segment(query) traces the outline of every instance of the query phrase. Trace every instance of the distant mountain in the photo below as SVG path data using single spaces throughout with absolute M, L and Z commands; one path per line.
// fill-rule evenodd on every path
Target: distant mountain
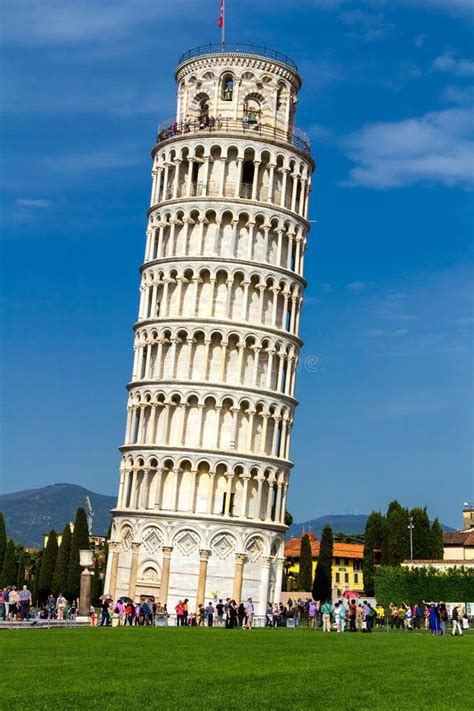
M 311 531 L 315 533 L 316 537 L 320 537 L 323 527 L 328 524 L 331 526 L 334 532 L 349 534 L 363 534 L 368 516 L 367 514 L 354 515 L 350 514 L 346 515 L 327 515 L 299 523 L 293 523 L 287 532 L 286 538 L 299 537 L 304 533 Z
M 299 523 L 293 523 L 287 532 L 286 538 L 299 537 L 304 533 L 308 533 L 309 531 L 313 531 L 318 539 L 321 535 L 322 529 L 326 524 L 330 525 L 334 532 L 346 534 L 364 534 L 368 514 L 351 515 L 353 514 L 341 515 L 333 514 L 320 517 Z M 443 530 L 448 531 L 453 531 L 454 529 L 441 523 Z
M 51 530 L 62 531 L 67 522 L 74 521 L 77 508 L 84 505 L 84 497 L 89 495 L 94 513 L 93 524 L 93 533 L 97 535 L 106 535 L 110 522 L 110 510 L 115 506 L 116 497 L 98 494 L 74 484 L 61 483 L 35 489 L 0 495 L 0 511 L 4 513 L 7 535 L 23 545 L 42 547 L 43 543 L 43 535 Z

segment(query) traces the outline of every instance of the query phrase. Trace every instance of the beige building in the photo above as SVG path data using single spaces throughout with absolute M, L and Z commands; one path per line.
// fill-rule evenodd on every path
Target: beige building
M 226 45 L 226 51 L 208 45 L 182 55 L 176 71 L 178 113 L 160 126 L 153 152 L 152 186 L 141 278 L 139 315 L 135 327 L 135 358 L 129 390 L 128 414 L 105 589 L 114 596 L 154 595 L 173 610 L 178 599 L 188 597 L 191 608 L 215 595 L 240 599 L 252 596 L 262 614 L 268 601 L 279 601 L 284 563 L 285 506 L 290 473 L 290 438 L 295 408 L 295 380 L 300 346 L 299 329 L 304 288 L 303 265 L 308 229 L 308 204 L 314 165 L 307 138 L 294 127 L 295 112 L 301 79 L 293 60 L 264 48 Z
M 451 561 L 474 561 L 474 506 L 466 503 L 463 510 L 463 530 L 443 533 L 443 539 L 444 559 Z

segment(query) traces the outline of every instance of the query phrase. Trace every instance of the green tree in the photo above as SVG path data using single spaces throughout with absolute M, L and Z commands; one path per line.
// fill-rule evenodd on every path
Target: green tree
M 10 539 L 7 542 L 3 561 L 1 579 L 2 579 L 1 586 L 16 585 L 17 575 L 17 561 L 14 541 Z
M 70 600 L 79 597 L 80 585 L 80 578 L 82 570 L 80 563 L 80 559 L 79 550 L 90 548 L 88 524 L 85 510 L 81 506 L 77 510 L 71 544 L 71 548 L 68 575 L 67 594 Z
M 410 551 L 408 521 L 409 514 L 407 509 L 403 508 L 397 500 L 390 503 L 387 511 L 385 532 L 383 549 L 382 554 L 382 562 L 386 565 L 400 565 L 401 562 L 409 558 Z
M 443 531 L 440 522 L 436 517 L 430 529 L 430 549 L 428 557 L 429 559 L 438 560 L 442 560 L 444 556 L 443 537 Z
M 64 528 L 56 562 L 52 584 L 52 593 L 57 596 L 60 593 L 66 594 L 68 587 L 68 581 L 70 557 L 72 538 L 71 528 L 69 523 L 67 523 Z
M 298 586 L 300 591 L 307 591 L 311 590 L 312 582 L 312 558 L 311 543 L 308 535 L 304 534 L 301 539 L 299 566 L 299 573 Z
M 291 526 L 293 522 L 293 516 L 290 512 L 286 510 L 285 513 L 285 517 L 284 521 L 286 526 Z
M 0 567 L 3 563 L 7 544 L 6 532 L 4 518 L 3 513 L 0 512 Z
M 412 531 L 413 539 L 413 559 L 424 560 L 431 558 L 431 529 L 428 515 L 426 507 L 422 508 L 418 507 L 413 509 L 409 512 L 412 519 L 413 527 Z
M 17 579 L 16 584 L 19 589 L 25 584 L 25 576 L 26 560 L 26 556 L 24 551 L 22 551 L 19 556 L 18 567 Z
M 375 549 L 381 549 L 384 543 L 385 531 L 385 518 L 380 512 L 374 511 L 369 516 L 366 523 L 364 538 L 363 571 L 364 589 L 366 594 L 372 596 L 374 592 L 375 556 Z
M 313 599 L 321 601 L 331 600 L 332 584 L 333 543 L 333 534 L 331 526 L 325 525 L 322 531 L 319 554 L 312 590 Z
M 39 573 L 37 589 L 38 598 L 44 602 L 52 590 L 52 585 L 58 552 L 57 536 L 55 530 L 50 530 L 48 537 L 48 541 L 43 554 L 41 566 Z

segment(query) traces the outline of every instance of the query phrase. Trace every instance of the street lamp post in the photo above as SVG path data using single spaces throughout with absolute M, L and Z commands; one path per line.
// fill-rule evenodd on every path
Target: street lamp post
M 413 517 L 409 515 L 409 519 L 408 528 L 410 532 L 410 560 L 414 561 L 413 560 L 413 528 L 414 530 Z

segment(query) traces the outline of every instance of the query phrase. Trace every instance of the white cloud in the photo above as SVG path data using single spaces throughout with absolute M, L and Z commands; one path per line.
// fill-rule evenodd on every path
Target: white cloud
M 453 108 L 395 122 L 382 122 L 367 124 L 344 139 L 341 144 L 350 160 L 357 165 L 351 169 L 346 185 L 379 188 L 401 187 L 421 182 L 432 182 L 450 186 L 468 187 L 473 184 L 474 149 L 472 138 L 472 112 L 466 109 Z
M 179 0 L 179 4 L 162 2 L 154 0 L 114 0 L 114 2 L 99 2 L 92 0 L 76 0 L 69 2 L 61 0 L 3 0 L 4 17 L 9 17 L 3 28 L 3 41 L 8 44 L 25 45 L 50 45 L 100 41 L 106 43 L 126 35 L 138 25 L 145 22 L 155 21 L 157 33 L 166 31 L 164 25 L 160 25 L 159 19 L 177 18 L 184 12 L 189 21 L 189 16 L 199 11 L 198 3 L 188 0 Z
M 20 207 L 39 208 L 46 208 L 52 206 L 52 201 L 43 199 L 18 198 L 16 201 L 16 205 Z
M 344 287 L 348 290 L 357 293 L 362 291 L 366 289 L 368 285 L 364 282 L 360 281 L 355 281 L 350 283 L 349 283 Z
M 443 91 L 441 95 L 441 99 L 444 103 L 453 105 L 454 104 L 463 106 L 472 106 L 474 102 L 474 86 L 461 87 L 454 85 L 448 85 Z
M 468 59 L 462 58 L 456 59 L 449 53 L 445 53 L 436 58 L 433 63 L 433 69 L 443 72 L 451 73 L 458 76 L 474 76 L 474 62 Z
M 358 28 L 360 30 L 362 39 L 367 42 L 376 41 L 386 38 L 395 30 L 396 26 L 392 23 L 387 22 L 382 14 L 376 14 L 365 12 L 359 9 L 346 11 L 341 13 L 340 17 L 344 24 Z
M 415 47 L 419 48 L 422 47 L 426 40 L 428 36 L 427 34 L 420 34 L 415 37 L 414 42 Z
M 140 151 L 131 149 L 125 151 L 123 147 L 117 147 L 117 150 L 103 150 L 65 154 L 46 158 L 44 162 L 48 169 L 60 172 L 85 172 L 120 167 L 124 167 L 141 163 L 144 159 Z

